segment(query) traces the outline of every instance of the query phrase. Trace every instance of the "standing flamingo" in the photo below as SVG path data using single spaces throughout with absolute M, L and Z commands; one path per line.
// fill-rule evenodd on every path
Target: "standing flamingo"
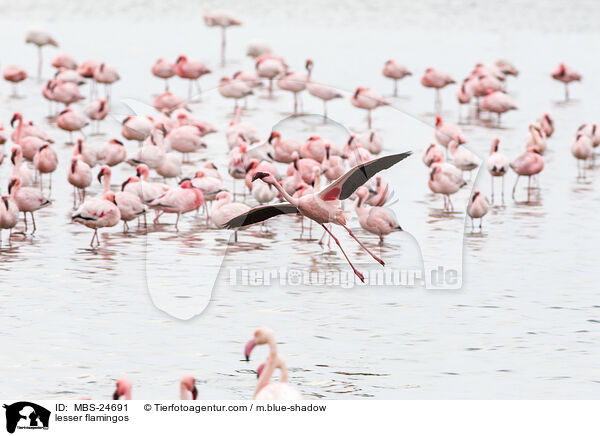
M 204 17 L 205 24 L 209 27 L 221 27 L 221 66 L 225 68 L 226 58 L 226 28 L 233 26 L 238 26 L 242 24 L 241 20 L 236 19 L 232 14 L 226 11 L 217 11 L 205 10 L 203 18 Z
M 198 391 L 196 387 L 196 382 L 194 376 L 188 375 L 181 378 L 180 385 L 180 400 L 196 400 L 198 395 Z
M 385 236 L 395 231 L 402 231 L 402 229 L 398 224 L 394 214 L 390 211 L 379 206 L 375 206 L 368 208 L 364 206 L 369 194 L 368 189 L 363 186 L 356 191 L 357 197 L 355 201 L 355 210 L 358 217 L 359 223 L 363 229 L 370 233 L 377 235 L 379 238 L 379 245 L 383 245 Z
M 72 220 L 94 230 L 94 234 L 90 243 L 90 247 L 94 248 L 94 239 L 100 246 L 100 241 L 98 235 L 98 228 L 113 227 L 117 225 L 121 219 L 120 211 L 115 202 L 115 192 L 109 191 L 104 193 L 102 197 L 98 198 L 90 198 L 83 203 L 72 216 Z
M 13 85 L 13 89 L 12 98 L 18 98 L 17 85 L 20 82 L 24 81 L 27 77 L 27 73 L 21 68 L 17 66 L 13 65 L 7 65 L 3 70 L 3 76 L 5 80 L 11 82 Z
M 343 95 L 338 91 L 332 87 L 321 83 L 314 82 L 311 77 L 314 66 L 314 62 L 310 59 L 306 61 L 306 68 L 308 72 L 306 87 L 308 93 L 319 99 L 323 100 L 323 117 L 327 120 L 327 102 L 339 98 L 343 98 Z
M 176 74 L 181 78 L 189 80 L 188 93 L 188 100 L 192 100 L 192 84 L 195 83 L 198 94 L 201 95 L 201 89 L 198 82 L 198 79 L 203 76 L 212 72 L 203 62 L 196 60 L 189 60 L 185 55 L 180 55 L 177 60 L 175 66 Z
M 113 395 L 113 400 L 118 400 L 122 398 L 126 400 L 131 400 L 132 384 L 126 379 L 119 379 L 116 383 L 116 389 Z
M 186 178 L 178 187 L 172 188 L 148 204 L 150 207 L 158 211 L 153 223 L 157 224 L 160 217 L 163 213 L 172 213 L 178 215 L 174 226 L 178 232 L 178 222 L 181 215 L 197 209 L 202 205 L 204 200 L 202 192 L 193 186 L 190 180 Z
M 528 176 L 528 199 L 529 201 L 531 186 L 531 177 L 540 173 L 544 167 L 544 161 L 540 151 L 533 147 L 529 147 L 527 151 L 518 157 L 510 163 L 510 167 L 518 174 L 512 192 L 512 198 L 515 199 L 516 188 L 520 177 L 523 176 Z
M 46 45 L 50 45 L 58 47 L 57 43 L 52 37 L 49 33 L 44 30 L 40 29 L 30 29 L 26 35 L 26 43 L 31 43 L 37 46 L 38 50 L 38 72 L 37 76 L 38 80 L 41 80 L 42 68 L 43 63 L 42 58 L 42 47 Z
M 49 205 L 52 202 L 43 196 L 42 192 L 38 189 L 33 187 L 21 187 L 21 179 L 12 177 L 9 183 L 8 192 L 12 197 L 18 207 L 19 211 L 23 212 L 24 217 L 25 229 L 24 231 L 27 232 L 27 212 L 30 213 L 33 225 L 33 229 L 32 234 L 34 234 L 36 230 L 35 218 L 34 217 L 34 212 Z
M 387 169 L 409 156 L 412 152 L 406 152 L 378 158 L 356 166 L 334 182 L 321 191 L 295 198 L 291 196 L 284 190 L 273 176 L 267 173 L 256 172 L 253 179 L 260 179 L 274 186 L 288 202 L 277 204 L 257 207 L 237 216 L 226 223 L 225 228 L 238 228 L 264 221 L 276 215 L 297 213 L 310 219 L 321 225 L 334 240 L 358 278 L 364 282 L 364 277 L 354 266 L 348 257 L 335 236 L 324 224 L 331 223 L 342 226 L 357 243 L 380 264 L 384 265 L 384 262 L 367 248 L 346 225 L 346 219 L 343 212 L 339 207 L 339 202 L 351 196 L 357 188 L 361 186 L 380 171 Z
M 175 64 L 164 59 L 160 57 L 152 67 L 151 71 L 154 76 L 159 78 L 164 79 L 165 85 L 165 91 L 169 91 L 168 79 L 174 76 L 176 72 Z
M 579 178 L 585 179 L 585 161 L 591 157 L 593 153 L 593 146 L 592 139 L 588 136 L 578 132 L 574 142 L 571 147 L 571 151 L 574 157 L 577 159 L 578 177 Z
M 450 84 L 456 83 L 454 79 L 447 73 L 433 68 L 427 68 L 421 79 L 421 84 L 426 87 L 430 88 L 434 88 L 436 90 L 435 105 L 435 109 L 438 114 L 441 110 L 442 103 L 441 100 L 440 90 Z
M 126 233 L 129 229 L 128 222 L 138 218 L 146 213 L 146 207 L 137 195 L 133 193 L 122 190 L 114 194 L 114 201 L 113 201 L 118 208 L 120 213 L 120 217 L 123 222 L 123 229 Z M 112 192 L 110 187 L 111 175 L 111 170 L 109 166 L 103 165 L 100 169 L 97 178 L 100 183 L 104 177 L 103 185 L 104 193 Z
M 351 100 L 352 105 L 358 108 L 364 109 L 368 111 L 368 117 L 367 115 L 368 125 L 368 129 L 371 129 L 371 112 L 378 107 L 391 104 L 382 96 L 372 91 L 368 88 L 364 87 L 358 87 L 355 92 Z
M 565 89 L 565 101 L 569 100 L 568 84 L 574 81 L 582 81 L 582 76 L 578 72 L 562 63 L 551 72 L 552 78 L 559 81 L 564 83 Z
M 477 189 L 470 198 L 469 202 L 467 206 L 467 213 L 471 220 L 471 226 L 474 230 L 474 219 L 480 219 L 479 226 L 480 232 L 482 229 L 482 219 L 488 212 L 489 208 L 489 204 L 487 198 Z
M 504 203 L 504 176 L 508 171 L 509 167 L 509 163 L 507 157 L 499 151 L 499 139 L 495 138 L 492 144 L 489 157 L 487 163 L 487 168 L 491 176 L 492 188 L 492 205 L 494 202 L 494 178 L 501 177 L 502 181 L 502 203 Z
M 400 80 L 407 76 L 412 75 L 412 74 L 404 65 L 400 64 L 393 60 L 388 60 L 383 67 L 382 74 L 386 77 L 394 80 L 394 90 L 393 95 L 395 98 L 398 94 L 398 80 Z

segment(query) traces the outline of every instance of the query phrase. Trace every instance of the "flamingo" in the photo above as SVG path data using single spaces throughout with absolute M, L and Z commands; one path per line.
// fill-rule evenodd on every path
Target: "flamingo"
M 357 197 L 355 201 L 355 210 L 358 217 L 359 223 L 363 229 L 370 233 L 377 235 L 379 238 L 379 245 L 384 245 L 384 236 L 396 231 L 402 231 L 402 229 L 398 224 L 396 218 L 392 212 L 382 207 L 377 206 L 371 207 L 367 209 L 364 205 L 369 194 L 368 189 L 364 186 L 357 189 L 356 193 Z
M 264 54 L 272 51 L 270 46 L 264 41 L 255 39 L 248 42 L 246 54 L 248 56 L 255 59 Z
M 559 81 L 564 83 L 565 89 L 565 101 L 569 100 L 568 84 L 574 81 L 582 81 L 582 76 L 578 72 L 562 63 L 551 72 L 552 78 Z
M 273 79 L 286 71 L 284 60 L 270 53 L 266 53 L 257 58 L 255 65 L 256 72 L 259 77 L 269 79 L 269 84 L 268 89 L 270 98 L 273 94 Z
M 79 131 L 82 135 L 83 133 L 82 129 L 89 124 L 87 120 L 83 115 L 78 112 L 73 111 L 72 109 L 68 107 L 60 113 L 56 121 L 58 127 L 63 130 L 69 132 L 69 144 L 73 144 L 73 131 Z
M 165 93 L 159 95 L 154 99 L 153 103 L 153 107 L 160 112 L 164 112 L 169 113 L 182 106 L 184 101 L 184 99 L 167 91 L 163 92 Z
M 130 115 L 125 118 L 122 123 L 121 133 L 126 140 L 134 140 L 140 142 L 148 138 L 154 128 L 153 121 L 150 117 L 144 116 L 136 116 Z
M 115 138 L 111 138 L 98 152 L 97 157 L 97 161 L 103 164 L 110 166 L 115 166 L 126 160 L 126 150 L 123 143 Z
M 443 161 L 444 157 L 444 153 L 442 148 L 434 143 L 431 143 L 424 153 L 422 159 L 424 163 L 429 168 L 433 162 L 437 161 Z
M 165 85 L 165 91 L 169 91 L 168 79 L 174 76 L 176 72 L 175 64 L 164 59 L 160 57 L 156 62 L 151 68 L 151 72 L 154 76 L 159 78 L 164 79 Z
M 293 93 L 294 100 L 294 104 L 293 115 L 297 115 L 298 109 L 299 93 L 306 89 L 306 85 L 309 77 L 305 74 L 296 72 L 286 71 L 278 80 L 278 86 L 282 89 Z
M 323 100 L 323 115 L 324 119 L 327 119 L 327 102 L 339 98 L 343 98 L 343 95 L 332 87 L 321 83 L 314 82 L 311 77 L 314 66 L 313 60 L 308 59 L 305 66 L 308 72 L 306 87 L 308 93 L 319 99 Z
M 38 80 L 41 80 L 42 67 L 43 63 L 42 58 L 42 47 L 46 45 L 50 45 L 58 47 L 57 43 L 51 35 L 46 31 L 42 29 L 35 28 L 29 30 L 26 35 L 26 43 L 32 43 L 38 47 L 38 72 L 37 76 Z
M 253 179 L 260 179 L 274 186 L 289 203 L 283 203 L 257 207 L 237 216 L 226 223 L 225 228 L 237 228 L 264 221 L 272 217 L 282 214 L 300 214 L 320 224 L 334 240 L 358 278 L 364 282 L 364 277 L 354 266 L 340 245 L 339 241 L 324 224 L 331 223 L 342 226 L 357 243 L 378 262 L 384 266 L 383 261 L 369 250 L 354 234 L 346 225 L 346 219 L 342 211 L 339 207 L 339 201 L 346 199 L 358 188 L 379 172 L 389 168 L 409 156 L 412 152 L 407 152 L 378 158 L 354 167 L 337 180 L 322 190 L 296 199 L 288 194 L 270 173 L 255 172 Z
M 16 225 L 18 221 L 19 208 L 14 200 L 12 195 L 0 195 L 0 233 L 2 229 L 9 229 L 9 239 L 12 232 L 12 230 Z M 2 241 L 1 236 L 0 238 L 0 244 Z
M 52 174 L 56 169 L 58 165 L 58 158 L 56 153 L 49 143 L 44 143 L 38 150 L 38 151 L 34 157 L 33 163 L 40 176 L 40 186 L 43 190 L 42 177 L 43 174 L 49 174 L 50 179 L 49 184 L 49 188 L 51 192 L 52 186 Z
M 85 200 L 86 188 L 90 186 L 92 181 L 92 172 L 90 166 L 83 160 L 81 156 L 74 153 L 74 155 L 71 160 L 67 177 L 68 182 L 74 187 L 74 206 L 76 202 L 77 197 L 81 202 Z
M 12 177 L 8 186 L 8 192 L 18 207 L 19 211 L 23 212 L 24 217 L 25 229 L 24 231 L 27 232 L 27 212 L 30 213 L 33 225 L 33 230 L 31 234 L 34 234 L 36 230 L 34 212 L 51 204 L 50 200 L 44 197 L 42 193 L 39 189 L 32 187 L 21 187 L 21 181 L 19 178 Z
M 456 94 L 459 105 L 459 121 L 462 117 L 462 111 L 461 109 L 463 105 L 467 105 L 470 103 L 473 96 L 472 85 L 470 77 L 463 80 L 461 85 L 458 89 Z
M 332 155 L 331 152 L 331 144 L 327 143 L 325 145 L 325 158 L 323 161 L 322 166 L 324 170 L 324 174 L 326 178 L 329 182 L 332 182 L 340 177 L 345 173 L 345 169 L 344 160 L 340 156 Z
M 454 209 L 450 196 L 456 193 L 461 188 L 467 184 L 463 179 L 461 170 L 449 163 L 436 161 L 430 165 L 428 185 L 432 192 L 444 195 L 444 211 L 452 212 Z
M 180 385 L 180 400 L 196 400 L 198 395 L 195 377 L 188 375 L 181 378 Z
M 541 127 L 543 132 L 546 137 L 551 137 L 554 132 L 554 122 L 550 115 L 546 113 L 541 117 L 539 118 L 537 122 Z
M 119 400 L 123 397 L 126 400 L 131 400 L 131 396 L 132 386 L 130 382 L 126 379 L 119 379 L 116 383 L 116 389 L 113 395 L 113 400 Z
M 368 114 L 367 118 L 368 122 L 368 129 L 371 129 L 371 112 L 378 107 L 391 104 L 382 96 L 372 91 L 368 88 L 364 87 L 358 87 L 352 97 L 351 100 L 352 105 L 358 108 L 367 110 Z
M 481 105 L 481 109 L 491 112 L 496 113 L 498 117 L 497 120 L 497 125 L 500 126 L 501 115 L 511 110 L 515 110 L 518 108 L 511 97 L 506 94 L 502 92 L 493 90 L 489 90 L 487 94 L 483 99 Z
M 500 59 L 495 62 L 494 66 L 505 75 L 509 75 L 516 76 L 519 74 L 518 69 L 508 61 L 503 59 Z
M 8 65 L 3 68 L 3 75 L 4 79 L 12 83 L 13 85 L 13 89 L 12 98 L 18 98 L 17 87 L 17 83 L 24 81 L 27 77 L 27 73 L 21 68 L 17 66 L 13 65 Z
M 166 138 L 172 149 L 181 152 L 186 158 L 189 153 L 197 152 L 201 149 L 206 149 L 207 147 L 206 143 L 202 140 L 201 131 L 198 127 L 191 125 L 185 125 L 173 129 L 166 137 Z
M 280 133 L 276 131 L 272 131 L 268 139 L 268 143 L 273 146 L 273 158 L 276 162 L 285 163 L 291 163 L 293 160 L 293 152 L 299 153 L 302 143 L 298 141 L 292 139 L 282 140 Z
M 226 28 L 234 26 L 239 26 L 243 23 L 239 19 L 235 18 L 232 14 L 226 11 L 217 11 L 205 10 L 203 17 L 206 25 L 209 27 L 221 27 L 221 66 L 225 68 L 226 38 Z
M 435 138 L 439 144 L 448 149 L 449 144 L 453 140 L 460 144 L 466 143 L 466 140 L 461 130 L 458 126 L 452 124 L 448 124 L 444 123 L 442 117 L 438 115 L 436 117 Z
M 188 99 L 191 100 L 192 96 L 192 83 L 196 83 L 196 88 L 199 95 L 201 94 L 201 90 L 198 81 L 199 78 L 212 72 L 203 62 L 196 60 L 189 60 L 185 55 L 180 55 L 176 61 L 175 68 L 176 74 L 181 78 L 189 80 L 188 95 Z
M 462 171 L 468 171 L 470 176 L 472 171 L 478 167 L 481 162 L 480 158 L 474 153 L 455 140 L 451 140 L 448 147 L 453 157 L 454 165 Z
M 85 107 L 84 112 L 85 114 L 90 120 L 95 121 L 95 125 L 94 134 L 100 134 L 99 127 L 100 121 L 105 119 L 109 112 L 109 108 L 107 102 L 105 98 L 101 98 L 92 102 Z
M 232 198 L 230 193 L 226 191 L 221 191 L 216 196 L 216 202 L 212 208 L 211 213 L 211 220 L 217 228 L 230 228 L 226 226 L 231 220 L 249 211 L 250 207 L 243 203 L 237 202 L 232 202 Z M 235 229 L 234 236 L 234 242 L 238 242 L 237 232 L 240 230 L 244 230 L 247 226 L 240 226 Z
M 76 144 L 74 148 L 73 154 L 77 156 L 81 156 L 82 161 L 86 163 L 88 166 L 93 167 L 97 164 L 97 152 L 89 145 L 85 145 L 82 138 L 78 138 Z
M 571 147 L 571 152 L 577 160 L 578 174 L 578 178 L 582 178 L 585 179 L 585 161 L 591 157 L 593 153 L 593 146 L 592 139 L 588 136 L 578 132 L 574 142 Z
M 73 70 L 64 68 L 65 67 L 60 67 L 57 71 L 54 77 L 54 81 L 70 82 L 75 84 L 79 86 L 85 84 L 84 77 L 79 74 L 77 70 Z
M 441 99 L 440 90 L 448 85 L 456 83 L 454 79 L 447 73 L 433 68 L 427 68 L 421 78 L 421 84 L 426 87 L 430 88 L 434 88 L 436 91 L 435 104 L 435 108 L 437 112 L 441 111 Z
M 400 80 L 407 76 L 413 75 L 404 65 L 390 59 L 385 64 L 381 73 L 386 77 L 394 80 L 394 90 L 393 95 L 395 98 L 398 94 L 398 80 Z
M 387 201 L 389 192 L 389 187 L 387 183 L 383 181 L 382 177 L 379 174 L 375 176 L 374 191 L 370 197 L 366 199 L 365 203 L 374 206 L 382 207 Z
M 64 53 L 60 53 L 56 57 L 52 59 L 51 64 L 54 67 L 58 69 L 62 68 L 70 70 L 77 70 L 78 67 L 76 61 L 69 55 Z
M 18 112 L 14 113 L 10 123 L 11 127 L 15 127 L 14 126 L 15 121 L 19 121 L 18 122 L 17 128 L 11 132 L 11 138 L 14 143 L 20 145 L 22 139 L 29 136 L 34 136 L 43 140 L 47 142 L 53 143 L 54 141 L 50 138 L 48 134 L 41 129 L 34 125 L 32 121 L 29 121 L 25 124 L 21 113 Z
M 230 98 L 234 99 L 235 103 L 234 108 L 234 113 L 238 106 L 238 100 L 246 97 L 253 94 L 252 88 L 248 85 L 245 81 L 241 80 L 232 79 L 228 77 L 222 77 L 218 86 L 218 90 L 221 95 L 226 98 Z
M 174 226 L 178 232 L 178 222 L 181 215 L 197 209 L 202 205 L 204 201 L 202 192 L 193 186 L 191 180 L 185 179 L 178 187 L 172 188 L 148 204 L 152 208 L 158 211 L 153 223 L 157 224 L 160 217 L 163 213 L 172 213 L 178 215 Z
M 252 399 L 277 400 L 298 400 L 302 398 L 300 392 L 287 383 L 287 368 L 283 359 L 277 352 L 277 345 L 272 330 L 266 327 L 260 327 L 254 333 L 253 338 L 246 344 L 244 352 L 247 362 L 255 346 L 267 344 L 269 347 L 269 355 L 265 363 L 259 367 L 258 376 L 258 382 Z M 270 383 L 271 376 L 277 367 L 281 370 L 281 375 L 280 382 L 276 383 Z
M 105 84 L 105 97 L 107 101 L 110 101 L 110 91 L 111 85 L 120 79 L 119 75 L 115 68 L 103 62 L 94 69 L 93 78 L 97 83 Z
M 113 201 L 118 208 L 120 213 L 120 218 L 123 222 L 123 229 L 126 233 L 129 229 L 128 222 L 137 218 L 146 213 L 146 207 L 139 197 L 133 193 L 121 190 L 121 191 L 115 193 Z M 112 192 L 110 187 L 111 175 L 111 170 L 109 166 L 103 165 L 100 169 L 97 178 L 101 184 L 104 177 L 103 185 L 104 193 Z
M 375 155 L 380 153 L 383 149 L 383 140 L 381 136 L 373 129 L 368 130 L 363 132 L 355 135 L 355 141 L 370 152 L 370 153 Z
M 13 166 L 11 173 L 11 177 L 15 177 L 19 179 L 23 186 L 29 186 L 33 184 L 33 176 L 32 172 L 28 166 L 23 162 L 23 154 L 20 145 L 14 145 L 11 149 L 11 162 Z
M 92 198 L 84 201 L 73 215 L 71 220 L 94 230 L 94 234 L 90 243 L 90 247 L 94 248 L 94 239 L 100 245 L 98 234 L 98 228 L 112 227 L 117 225 L 121 219 L 120 211 L 115 202 L 115 193 L 111 191 L 107 191 L 99 198 Z
M 148 166 L 144 164 L 141 164 L 136 167 L 136 176 L 129 177 L 122 185 L 122 190 L 136 194 L 142 201 L 147 204 L 153 201 L 171 189 L 168 185 L 161 183 L 149 182 L 149 170 Z
M 489 204 L 487 198 L 477 189 L 470 198 L 467 207 L 467 213 L 471 220 L 471 226 L 474 230 L 474 219 L 480 218 L 479 226 L 480 232 L 482 229 L 482 219 L 488 212 L 489 208 Z
M 544 167 L 544 161 L 540 151 L 534 147 L 529 147 L 525 152 L 510 163 L 510 167 L 514 170 L 517 176 L 512 192 L 512 198 L 515 199 L 516 188 L 520 177 L 523 176 L 528 176 L 528 201 L 529 199 L 531 184 L 531 177 L 540 173 Z
M 489 157 L 487 163 L 487 168 L 490 173 L 491 177 L 492 185 L 492 205 L 494 201 L 494 177 L 502 177 L 502 201 L 504 204 L 504 176 L 508 171 L 509 167 L 509 163 L 507 157 L 499 151 L 499 139 L 495 138 L 492 144 Z
M 531 148 L 535 148 L 539 153 L 543 155 L 547 147 L 547 142 L 544 134 L 541 127 L 538 123 L 530 124 L 528 128 L 529 132 L 526 138 L 526 149 Z
M 304 159 L 309 158 L 321 163 L 325 157 L 325 148 L 327 143 L 320 136 L 314 135 L 308 138 L 307 142 L 301 145 L 300 150 L 300 156 Z

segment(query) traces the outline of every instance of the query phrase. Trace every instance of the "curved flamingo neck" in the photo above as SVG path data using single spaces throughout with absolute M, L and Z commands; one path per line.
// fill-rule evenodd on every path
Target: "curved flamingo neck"
M 280 184 L 275 181 L 275 183 L 268 181 L 269 184 L 273 185 L 286 200 L 290 203 L 295 206 L 297 206 L 297 199 L 294 198 L 287 193 L 280 185 Z M 271 346 L 271 342 L 269 342 L 270 347 Z M 298 174 L 298 171 L 296 171 L 296 174 Z
M 108 172 L 104 174 L 103 187 L 104 193 L 110 192 L 111 190 L 110 188 L 111 174 L 112 173 Z
M 20 145 L 23 127 L 23 121 L 22 117 L 20 118 L 19 119 L 19 123 L 17 127 L 16 142 L 16 143 Z

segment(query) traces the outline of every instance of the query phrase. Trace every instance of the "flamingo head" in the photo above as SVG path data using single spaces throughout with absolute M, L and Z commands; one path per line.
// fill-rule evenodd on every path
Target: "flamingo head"
M 281 134 L 280 133 L 276 131 L 272 131 L 267 142 L 272 143 L 272 140 L 276 138 L 280 139 L 281 138 Z
M 97 178 L 100 183 L 102 182 L 102 178 L 106 176 L 110 176 L 111 174 L 110 166 L 109 168 L 107 165 L 103 165 L 100 169 Z
M 441 116 L 437 115 L 436 118 L 436 127 L 437 127 L 441 126 L 443 122 Z
M 251 158 L 246 168 L 246 172 L 247 172 L 257 167 L 259 163 L 259 161 L 258 160 L 253 158 L 252 160 Z
M 178 64 L 181 62 L 187 62 L 187 57 L 184 55 L 180 55 L 177 59 L 175 63 Z
M 314 65 L 313 61 L 311 59 L 307 59 L 305 64 L 305 68 L 307 71 L 311 71 Z
M 13 165 L 15 165 L 17 156 L 21 155 L 21 147 L 16 145 L 12 147 L 11 152 L 11 158 L 10 158 Z
M 124 379 L 119 379 L 116 383 L 116 388 L 114 393 L 113 394 L 113 400 L 117 400 L 122 396 L 130 396 L 132 387 L 131 383 L 128 380 Z
M 435 164 L 431 166 L 430 177 L 430 181 L 434 182 L 435 176 L 438 170 L 439 169 L 437 164 Z
M 118 144 L 116 145 L 124 146 L 124 145 L 121 141 L 116 138 L 114 138 L 109 141 L 109 142 L 113 144 Z
M 188 178 L 181 180 L 179 184 L 179 187 L 185 189 L 192 189 L 193 187 L 191 180 Z
M 266 327 L 259 327 L 254 333 L 254 337 L 249 341 L 247 343 L 244 351 L 246 360 L 249 361 L 250 355 L 252 351 L 256 345 L 262 345 L 270 342 L 273 343 L 274 341 L 274 336 L 273 331 Z
M 498 152 L 499 146 L 499 142 L 500 142 L 499 138 L 495 138 L 492 143 L 491 152 L 492 153 Z
M 114 192 L 110 191 L 109 191 L 105 193 L 104 193 L 102 197 L 103 199 L 111 202 L 115 204 L 116 206 L 116 196 Z
M 266 172 L 256 171 L 252 178 L 252 182 L 253 182 L 258 179 L 259 179 L 267 183 L 269 183 L 273 184 L 277 183 L 276 181 L 270 173 Z
M 12 117 L 10 123 L 11 127 L 15 127 L 14 126 L 15 121 L 22 121 L 22 117 L 21 113 L 17 112 L 15 112 Z
M 479 190 L 476 190 L 473 194 L 471 198 L 471 202 L 474 202 L 476 199 L 481 193 Z
M 136 174 L 138 177 L 142 177 L 149 173 L 149 167 L 145 164 L 139 164 L 136 168 Z
M 11 178 L 11 179 L 8 185 L 8 192 L 9 196 L 11 194 L 13 189 L 17 189 L 21 186 L 21 182 L 19 178 Z
M 181 388 L 190 392 L 193 400 L 197 400 L 198 392 L 196 386 L 196 382 L 194 377 L 190 375 L 188 375 L 181 378 L 180 384 Z
M 218 200 L 229 199 L 230 197 L 230 193 L 226 191 L 222 191 L 218 193 L 215 198 Z

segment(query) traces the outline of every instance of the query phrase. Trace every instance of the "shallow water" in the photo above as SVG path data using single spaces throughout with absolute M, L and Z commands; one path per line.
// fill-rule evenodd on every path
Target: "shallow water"
M 399 83 L 401 97 L 393 100 L 394 107 L 375 110 L 374 127 L 383 135 L 386 153 L 413 150 L 415 155 L 383 174 L 394 190 L 393 208 L 405 232 L 389 236 L 381 252 L 389 271 L 439 265 L 462 271 L 461 290 L 427 290 L 420 286 L 315 286 L 291 285 L 251 286 L 232 283 L 231 272 L 238 268 L 314 271 L 348 272 L 340 252 L 321 248 L 316 242 L 322 233 L 313 227 L 311 242 L 300 238 L 300 223 L 288 216 L 270 221 L 268 234 L 256 227 L 239 233 L 240 244 L 229 245 L 230 233 L 206 227 L 204 217 L 187 214 L 175 233 L 171 216 L 147 233 L 135 228 L 127 235 L 118 227 L 101 231 L 101 248 L 89 250 L 90 230 L 71 222 L 72 192 L 65 175 L 72 147 L 63 145 L 69 137 L 46 120 L 47 106 L 34 79 L 19 89 L 25 99 L 10 99 L 8 86 L 2 83 L 0 117 L 6 128 L 13 112 L 20 111 L 52 133 L 61 164 L 53 178 L 52 206 L 38 212 L 36 236 L 16 236 L 0 250 L 0 314 L 3 318 L 0 397 L 108 398 L 118 377 L 132 379 L 135 398 L 175 398 L 178 378 L 187 373 L 197 376 L 201 398 L 250 398 L 256 380 L 253 371 L 267 352 L 258 348 L 252 362 L 242 362 L 243 345 L 259 324 L 272 327 L 289 366 L 291 380 L 308 398 L 597 398 L 600 387 L 596 367 L 600 312 L 596 277 L 598 196 L 597 171 L 590 171 L 586 184 L 576 179 L 576 164 L 569 151 L 574 131 L 583 122 L 597 122 L 600 65 L 591 54 L 599 42 L 597 32 L 584 25 L 599 13 L 594 3 L 584 2 L 557 15 L 554 1 L 523 10 L 510 25 L 504 19 L 516 5 L 504 5 L 497 16 L 489 18 L 477 6 L 439 15 L 439 3 L 431 2 L 399 12 L 380 2 L 363 15 L 357 8 L 337 12 L 326 23 L 331 4 L 318 13 L 308 5 L 294 12 L 273 8 L 261 13 L 232 6 L 248 17 L 244 26 L 228 33 L 230 63 L 223 73 L 252 68 L 252 62 L 243 56 L 248 38 L 266 38 L 294 69 L 300 69 L 308 56 L 315 61 L 314 79 L 337 85 L 347 96 L 360 84 L 388 94 L 393 85 L 379 74 L 386 59 L 396 57 L 416 73 Z M 418 84 L 421 72 L 430 65 L 444 69 L 460 79 L 479 61 L 489 62 L 501 57 L 509 59 L 522 71 L 518 78 L 509 78 L 508 89 L 520 108 L 503 118 L 501 129 L 482 122 L 463 126 L 470 148 L 486 158 L 492 139 L 499 136 L 501 149 L 512 159 L 522 152 L 528 124 L 549 111 L 558 126 L 550 141 L 540 188 L 527 205 L 509 198 L 515 174 L 506 176 L 506 206 L 494 208 L 485 218 L 483 232 L 472 233 L 462 214 L 441 214 L 442 199 L 429 193 L 421 153 L 433 139 L 433 93 Z M 226 169 L 224 129 L 232 116 L 232 105 L 213 90 L 223 72 L 218 68 L 218 31 L 188 19 L 174 21 L 192 10 L 174 2 L 162 12 L 124 6 L 115 19 L 106 6 L 95 2 L 59 12 L 42 5 L 31 18 L 44 23 L 75 59 L 103 59 L 117 67 L 123 79 L 113 87 L 113 115 L 103 126 L 106 136 L 88 138 L 95 145 L 119 134 L 121 118 L 133 111 L 122 103 L 127 99 L 149 104 L 163 85 L 148 73 L 157 57 L 175 58 L 182 53 L 205 60 L 216 72 L 202 79 L 202 102 L 191 104 L 194 113 L 216 125 L 220 132 L 207 137 L 208 151 L 194 155 L 195 163 L 211 158 Z M 278 122 L 301 140 L 319 131 L 334 139 L 366 128 L 365 114 L 351 106 L 347 98 L 331 103 L 329 113 L 339 125 L 322 126 L 314 115 L 284 121 L 292 106 L 291 96 L 279 91 L 271 101 L 260 90 L 244 115 L 265 137 Z M 28 23 L 21 23 L 28 3 L 20 1 L 0 28 L 4 43 L 2 64 L 17 63 L 35 72 L 35 50 L 21 42 Z M 584 81 L 571 87 L 572 103 L 563 104 L 563 87 L 549 78 L 549 71 L 562 60 L 583 73 Z M 342 244 L 363 272 L 383 269 L 336 228 Z M 453 88 L 443 90 L 444 118 L 450 123 L 459 120 Z M 485 169 L 474 178 L 475 185 L 490 196 L 490 179 Z M 304 94 L 304 109 L 308 114 L 320 114 L 321 103 Z M 227 252 L 212 294 L 204 284 Z M 123 164 L 112 172 L 115 186 L 134 171 Z M 374 249 L 377 241 L 360 230 L 352 212 L 351 228 Z M 0 168 L 0 184 L 4 193 L 10 165 L 7 159 Z M 453 200 L 457 210 L 463 209 L 472 185 Z M 172 80 L 172 90 L 185 97 L 188 84 Z M 113 21 L 90 21 L 82 13 L 93 9 L 95 16 Z M 210 294 L 210 303 L 200 316 L 184 321 L 202 308 Z M 131 23 L 138 12 L 152 22 Z M 523 184 L 517 191 L 519 201 L 528 197 Z M 399 27 L 391 17 L 397 16 L 407 20 Z M 283 16 L 292 20 L 290 27 L 278 22 Z M 46 61 L 59 51 L 46 50 Z M 92 195 L 102 188 L 94 182 Z

